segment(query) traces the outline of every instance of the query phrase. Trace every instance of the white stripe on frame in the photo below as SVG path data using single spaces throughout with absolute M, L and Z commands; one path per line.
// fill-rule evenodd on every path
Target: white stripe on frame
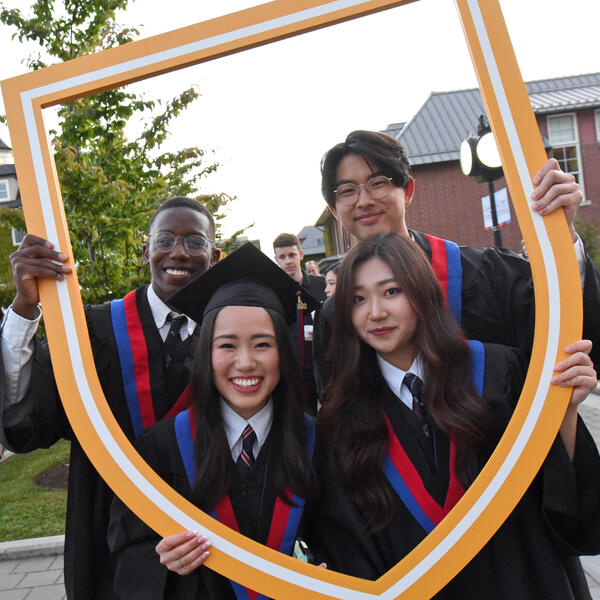
M 354 600 L 366 600 L 377 597 L 388 600 L 396 597 L 426 573 L 466 532 L 496 493 L 520 456 L 537 421 L 547 393 L 558 344 L 558 332 L 549 331 L 549 340 L 543 372 L 530 412 L 513 448 L 486 491 L 454 529 L 424 560 L 387 591 L 377 596 L 322 582 L 279 566 L 246 551 L 210 532 L 215 547 L 243 562 L 253 562 L 258 568 L 279 578 L 336 598 Z M 33 100 L 39 97 L 197 51 L 345 8 L 366 3 L 358 1 L 340 0 L 325 5 L 189 44 L 23 92 L 21 96 L 45 225 L 48 239 L 58 248 L 58 237 L 56 223 L 52 208 L 33 108 Z M 64 282 L 56 282 L 73 369 L 84 406 L 101 439 L 119 467 L 152 502 L 186 529 L 198 529 L 199 525 L 159 493 L 139 472 L 122 451 L 110 432 L 97 408 L 87 381 L 82 361 L 67 287 Z M 502 116 L 515 158 L 521 181 L 527 198 L 533 189 L 522 150 L 477 1 L 468 0 L 491 79 L 495 88 Z M 535 229 L 543 251 L 550 290 L 550 322 L 557 322 L 560 317 L 557 270 L 549 240 L 541 216 L 532 212 Z
M 120 63 L 38 87 L 25 92 L 32 98 L 37 98 L 58 92 L 67 90 L 85 84 L 128 72 L 204 50 L 223 44 L 232 42 L 287 26 L 296 24 L 313 18 L 330 14 L 349 8 L 369 4 L 369 0 L 336 0 L 332 2 L 279 17 L 235 30 L 214 36 Z
M 548 393 L 558 347 L 559 327 L 553 327 L 548 330 L 548 340 L 542 372 L 530 409 L 520 432 L 502 465 L 484 492 L 447 537 L 422 561 L 397 582 L 383 597 L 387 600 L 395 598 L 417 581 L 447 552 L 453 547 L 485 509 L 514 468 L 534 430 Z M 524 154 L 502 81 L 480 9 L 478 0 L 468 0 L 469 7 L 490 78 L 495 91 L 503 123 L 509 139 L 526 199 L 530 197 L 533 188 Z M 535 230 L 544 254 L 544 263 L 548 279 L 550 306 L 549 323 L 560 323 L 560 304 L 557 269 L 551 245 L 541 216 L 528 207 L 534 223 Z

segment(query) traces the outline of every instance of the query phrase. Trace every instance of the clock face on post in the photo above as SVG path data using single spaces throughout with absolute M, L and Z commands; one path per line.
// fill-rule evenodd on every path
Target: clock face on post
M 463 141 L 460 147 L 460 164 L 463 174 L 467 176 L 471 175 L 472 170 L 473 166 L 473 151 L 472 138 L 468 138 Z
M 362 580 L 305 564 L 263 546 L 221 525 L 180 496 L 147 466 L 121 431 L 106 402 L 95 370 L 76 273 L 59 282 L 42 282 L 40 292 L 57 382 L 67 415 L 80 442 L 99 473 L 132 510 L 162 536 L 186 529 L 204 531 L 214 544 L 207 566 L 274 598 L 423 599 L 431 597 L 477 553 L 512 510 L 537 471 L 559 427 L 570 390 L 549 388 L 553 366 L 570 339 L 578 339 L 582 327 L 580 302 L 560 302 L 561 296 L 580 294 L 579 276 L 568 233 L 561 215 L 542 218 L 531 212 L 527 201 L 533 188 L 531 178 L 545 159 L 545 153 L 497 0 L 456 0 L 490 120 L 497 137 L 505 173 L 534 271 L 536 306 L 536 332 L 530 366 L 522 397 L 504 436 L 482 472 L 454 509 L 417 548 L 377 581 Z M 6 80 L 2 87 L 28 231 L 51 241 L 74 265 L 54 162 L 42 114 L 44 108 L 119 86 L 406 3 L 377 0 L 358 1 L 279 0 Z

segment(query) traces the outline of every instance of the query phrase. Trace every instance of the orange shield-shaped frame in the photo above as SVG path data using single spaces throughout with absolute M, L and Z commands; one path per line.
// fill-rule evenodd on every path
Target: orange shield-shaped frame
M 274 598 L 422 599 L 431 597 L 476 554 L 511 512 L 541 464 L 560 425 L 570 392 L 550 386 L 554 363 L 563 358 L 561 349 L 581 336 L 581 302 L 573 302 L 580 291 L 579 272 L 563 214 L 554 214 L 543 219 L 531 211 L 527 200 L 533 190 L 532 178 L 545 159 L 545 153 L 497 0 L 456 0 L 489 118 L 498 143 L 508 184 L 531 260 L 536 294 L 536 322 L 534 345 L 527 379 L 516 411 L 498 447 L 476 481 L 444 521 L 400 563 L 376 581 L 367 581 L 320 569 L 275 552 L 226 528 L 182 498 L 150 469 L 123 435 L 106 402 L 95 371 L 76 274 L 61 282 L 42 282 L 40 290 L 56 379 L 67 414 L 82 445 L 100 474 L 126 503 L 163 537 L 184 529 L 205 531 L 214 544 L 208 566 Z M 194 64 L 406 3 L 408 1 L 360 0 L 280 0 L 3 81 L 2 85 L 28 231 L 50 240 L 73 260 L 57 176 L 42 116 L 42 108 Z

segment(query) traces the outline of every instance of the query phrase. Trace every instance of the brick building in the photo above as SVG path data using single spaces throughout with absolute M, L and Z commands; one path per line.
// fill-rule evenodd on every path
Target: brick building
M 389 125 L 384 132 L 399 140 L 407 149 L 416 182 L 415 196 L 407 212 L 407 222 L 409 227 L 453 240 L 461 245 L 493 245 L 493 232 L 484 228 L 481 198 L 488 195 L 488 184 L 463 175 L 459 163 L 459 148 L 465 138 L 476 131 L 479 117 L 485 113 L 479 89 L 433 93 L 409 122 Z M 526 84 L 536 119 L 545 143 L 564 170 L 573 174 L 582 187 L 585 196 L 578 215 L 582 220 L 593 220 L 600 226 L 600 73 L 530 82 Z M 323 213 L 317 224 L 329 227 L 326 237 L 330 253 L 338 253 L 348 246 L 349 238 L 340 231 L 335 221 Z M 520 250 L 521 235 L 514 211 L 510 205 L 511 222 L 501 228 L 503 245 L 514 250 Z M 505 179 L 495 181 L 496 191 L 506 186 Z

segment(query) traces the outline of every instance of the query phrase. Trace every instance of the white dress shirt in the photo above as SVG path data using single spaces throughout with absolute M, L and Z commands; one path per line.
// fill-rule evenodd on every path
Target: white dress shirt
M 423 380 L 423 370 L 419 356 L 414 360 L 409 369 L 405 371 L 397 367 L 385 360 L 377 353 L 377 359 L 380 370 L 388 386 L 391 390 L 411 411 L 413 407 L 413 398 L 411 393 L 407 386 L 402 385 L 405 376 L 408 371 Z
M 256 439 L 252 447 L 253 456 L 256 458 L 265 442 L 270 431 L 273 419 L 273 403 L 271 398 L 267 401 L 266 405 L 255 414 L 247 420 L 242 417 L 222 398 L 220 400 L 220 408 L 228 444 L 234 461 L 236 462 L 242 450 L 243 438 L 243 432 L 247 425 L 250 424 L 256 435 Z
M 41 313 L 33 320 L 25 319 L 8 307 L 0 335 L 0 344 L 4 368 L 4 391 L 7 405 L 14 404 L 22 400 L 28 390 L 31 374 L 31 361 L 34 349 L 34 344 L 33 340 L 41 317 Z M 155 324 L 163 341 L 166 339 L 170 326 L 167 317 L 171 312 L 176 315 L 157 295 L 150 284 L 147 289 L 147 298 Z M 180 328 L 180 334 L 183 340 L 194 333 L 196 323 L 188 318 L 186 327 Z

